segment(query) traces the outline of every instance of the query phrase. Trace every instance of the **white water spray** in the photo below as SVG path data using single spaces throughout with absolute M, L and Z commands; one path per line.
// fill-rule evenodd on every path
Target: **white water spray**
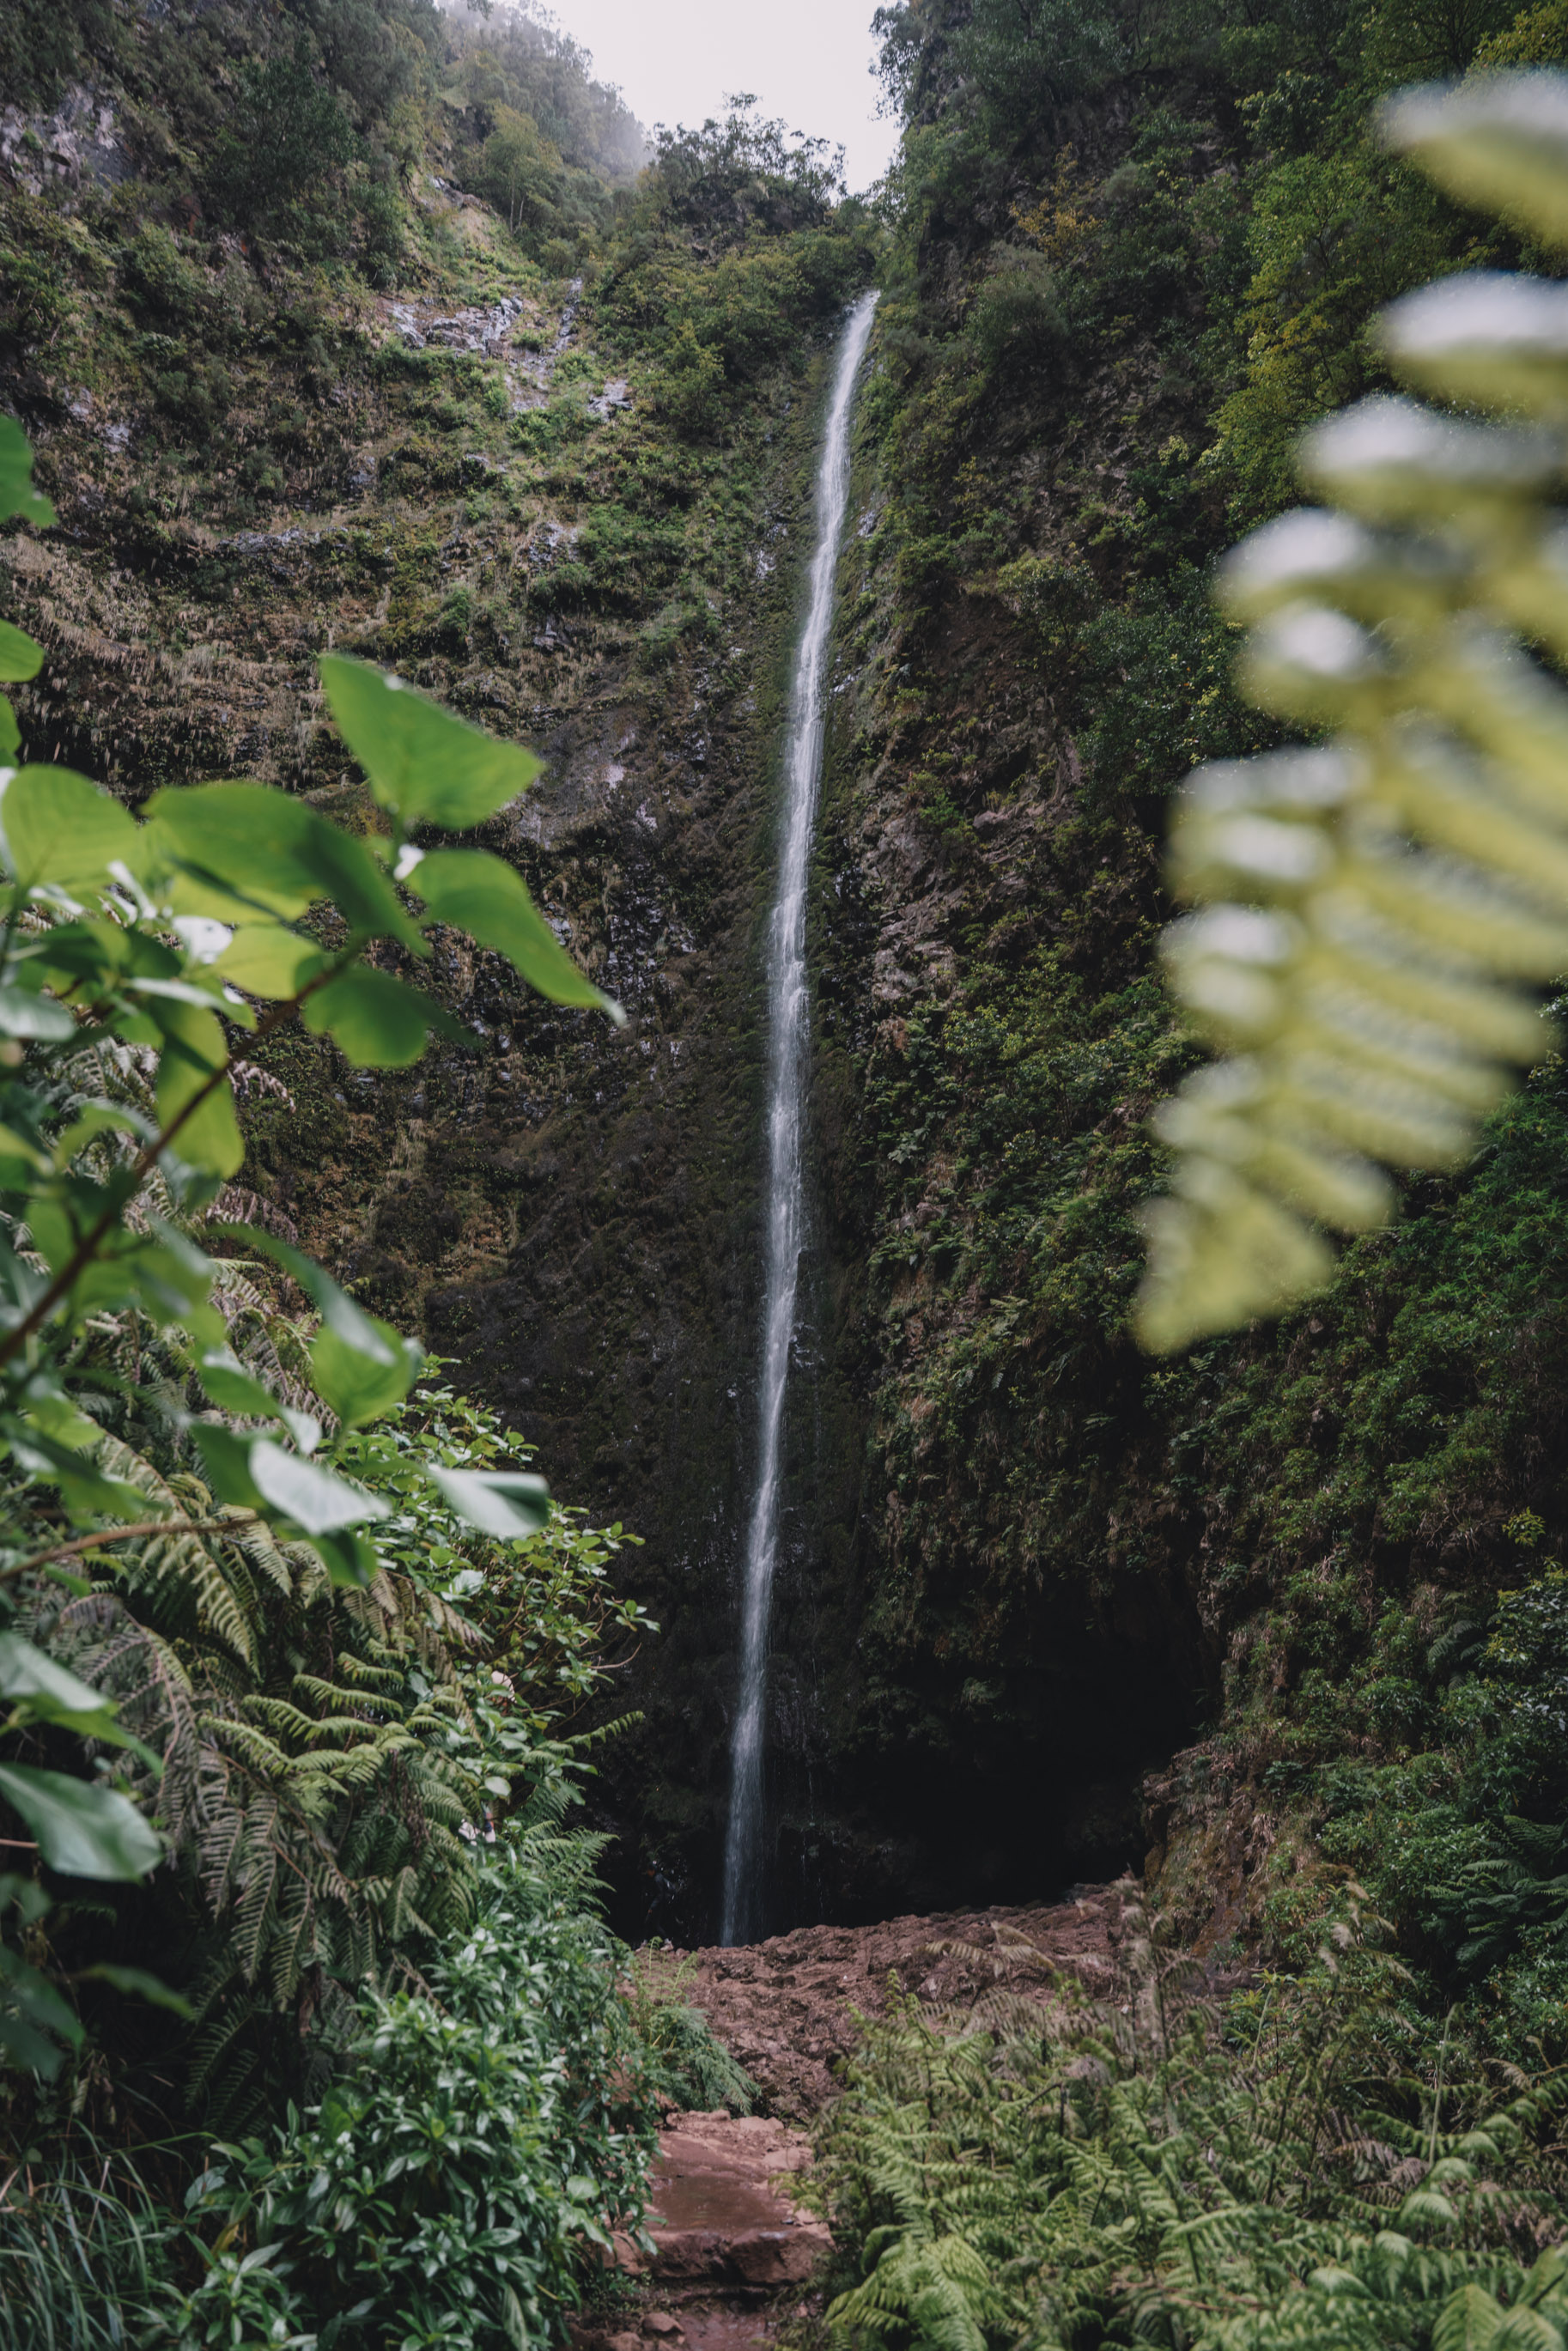
M 850 486 L 850 423 L 855 382 L 878 297 L 872 291 L 855 303 L 838 354 L 815 492 L 817 536 L 810 575 L 808 608 L 792 680 L 784 763 L 785 798 L 777 890 L 768 936 L 766 971 L 768 1018 L 768 1148 L 763 1332 L 757 1474 L 745 1554 L 737 1709 L 733 1730 L 731 1790 L 726 1844 L 721 1939 L 727 1946 L 749 1938 L 760 1926 L 764 1807 L 763 1755 L 768 1625 L 779 1542 L 781 1436 L 804 1228 L 802 1141 L 808 1063 L 809 1005 L 805 953 L 806 889 L 822 758 L 823 690 L 837 561 Z

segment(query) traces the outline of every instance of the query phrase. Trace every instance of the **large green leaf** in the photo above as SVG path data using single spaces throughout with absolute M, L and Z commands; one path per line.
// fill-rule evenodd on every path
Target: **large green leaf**
M 47 498 L 32 486 L 32 451 L 22 429 L 13 417 L 0 415 L 0 522 L 18 514 L 40 529 L 55 521 L 55 511 Z
M 543 1479 L 529 1473 L 466 1471 L 432 1467 L 428 1472 L 448 1503 L 467 1521 L 486 1533 L 500 1539 L 517 1539 L 538 1532 L 549 1520 L 549 1489 Z
M 20 748 L 21 735 L 14 706 L 8 697 L 0 694 L 0 764 L 10 764 Z
M 402 1067 L 419 1059 L 433 1026 L 464 1040 L 465 1033 L 429 996 L 386 973 L 358 964 L 333 978 L 307 999 L 302 1014 L 306 1026 L 317 1034 L 329 1033 L 346 1059 L 357 1067 Z
M 34 1720 L 47 1722 L 109 1743 L 131 1747 L 148 1760 L 157 1761 L 145 1748 L 120 1725 L 113 1704 L 52 1657 L 14 1632 L 0 1633 L 0 1694 Z
M 520 876 L 500 859 L 481 851 L 443 850 L 423 856 L 410 876 L 410 885 L 424 901 L 433 917 L 465 932 L 479 944 L 503 953 L 528 982 L 553 1002 L 602 1008 L 620 1024 L 625 1016 L 573 963 L 539 912 Z
M 380 1364 L 323 1325 L 311 1343 L 312 1381 L 318 1393 L 346 1428 L 376 1419 L 402 1400 L 421 1367 L 423 1350 L 415 1343 L 405 1340 L 383 1322 L 376 1321 L 373 1326 L 385 1341 L 392 1361 Z
M 72 1295 L 77 1313 L 135 1304 L 158 1324 L 176 1323 L 204 1344 L 223 1344 L 225 1328 L 220 1312 L 209 1301 L 213 1264 L 187 1238 L 158 1218 L 151 1218 L 152 1233 L 144 1238 L 122 1232 L 118 1246 L 108 1245 L 79 1277 Z M 45 1216 L 58 1216 L 50 1202 L 29 1209 L 37 1238 L 41 1226 L 58 1236 Z M 49 1245 L 40 1238 L 39 1245 L 49 1255 Z
M 68 1008 L 51 997 L 12 985 L 0 985 L 0 1036 L 54 1043 L 63 1042 L 75 1034 L 77 1024 Z
M 375 798 L 409 825 L 426 821 L 452 831 L 469 831 L 517 798 L 540 773 L 542 763 L 531 754 L 476 729 L 415 693 L 396 677 L 338 654 L 322 655 L 319 664 L 329 704 L 346 743 L 367 774 Z
M 223 782 L 157 792 L 149 804 L 150 850 L 159 852 L 255 910 L 293 919 L 323 897 L 334 901 L 353 931 L 394 937 L 419 952 L 423 949 L 418 930 L 408 919 L 383 869 L 364 844 L 336 827 L 303 802 L 265 786 L 243 782 Z
M 199 1360 L 199 1374 L 209 1397 L 224 1410 L 236 1416 L 281 1419 L 303 1453 L 312 1452 L 319 1441 L 321 1426 L 315 1416 L 298 1410 L 275 1397 L 263 1383 L 247 1372 L 228 1345 L 205 1350 Z
M 374 1544 L 360 1531 L 351 1528 L 319 1533 L 311 1538 L 312 1546 L 327 1566 L 331 1583 L 346 1588 L 365 1588 L 373 1581 L 381 1562 Z
M 217 1015 L 196 1005 L 162 998 L 151 1008 L 164 1040 L 156 1081 L 157 1109 L 164 1132 L 183 1115 L 170 1148 L 186 1164 L 228 1177 L 236 1172 L 245 1158 L 230 1083 L 225 1073 L 229 1048 Z
M 230 944 L 214 960 L 214 974 L 252 995 L 272 1000 L 290 1000 L 326 967 L 328 959 L 317 943 L 279 924 L 249 924 L 235 929 Z
M 246 1437 L 199 1421 L 191 1429 L 213 1489 L 224 1502 L 288 1520 L 309 1537 L 329 1535 L 387 1516 L 387 1504 L 319 1466 L 285 1449 L 268 1437 Z
M 250 1374 L 228 1346 L 204 1351 L 199 1364 L 199 1374 L 208 1395 L 220 1408 L 237 1416 L 275 1416 L 277 1403 L 263 1383 Z
M 266 1503 L 310 1536 L 331 1534 L 388 1515 L 388 1507 L 382 1499 L 364 1491 L 318 1465 L 288 1452 L 270 1439 L 261 1438 L 251 1443 L 249 1464 L 251 1478 Z
M 76 989 L 79 1002 L 91 1003 L 128 973 L 172 976 L 181 969 L 181 955 L 145 932 L 131 932 L 99 914 L 86 914 L 77 920 L 55 920 L 47 929 L 13 937 L 12 955 L 23 985 L 32 988 L 47 987 L 57 991 Z
M 134 1880 L 142 1877 L 162 1859 L 162 1842 L 133 1804 L 117 1791 L 37 1767 L 0 1763 L 0 1796 L 10 1803 L 33 1833 L 44 1864 L 59 1874 L 100 1879 Z
M 27 682 L 37 675 L 43 660 L 43 649 L 31 638 L 13 624 L 0 620 L 0 682 Z
M 109 887 L 108 866 L 116 860 L 134 865 L 138 855 L 139 828 L 128 811 L 90 780 L 70 769 L 52 765 L 24 766 L 5 782 L 0 803 L 0 852 L 14 881 L 26 890 L 48 883 L 68 892 Z
M 202 1461 L 207 1485 L 219 1501 L 232 1508 L 264 1512 L 266 1502 L 251 1474 L 252 1439 L 213 1423 L 199 1420 L 191 1426 L 190 1434 Z

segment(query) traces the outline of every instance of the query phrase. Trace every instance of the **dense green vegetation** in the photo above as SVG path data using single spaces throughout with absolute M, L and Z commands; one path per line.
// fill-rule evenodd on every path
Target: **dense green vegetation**
M 896 614 L 883 679 L 862 690 L 855 766 L 883 760 L 871 824 L 889 822 L 893 770 L 949 891 L 953 984 L 885 1021 L 868 1059 L 864 1135 L 885 1189 L 872 1244 L 879 1325 L 894 1368 L 883 1399 L 892 1495 L 881 1623 L 887 1720 L 932 1661 L 967 1680 L 952 1713 L 1009 1705 L 1009 1651 L 1053 1585 L 1113 1616 L 1120 1590 L 1182 1578 L 1208 1635 L 1215 1728 L 1147 1785 L 1148 1870 L 1170 1908 L 1159 1935 L 1273 1965 L 1250 1991 L 1218 2000 L 1134 1917 L 1114 1989 L 1056 1978 L 1054 2013 L 994 1997 L 934 2028 L 913 2003 L 873 2029 L 822 2134 L 821 2187 L 846 2260 L 828 2325 L 841 2339 L 929 2345 L 1555 2340 L 1560 2195 L 1553 2117 L 1567 2009 L 1557 1242 L 1564 1132 L 1561 1065 L 1543 1066 L 1460 1179 L 1413 1181 L 1396 1229 L 1359 1242 L 1308 1312 L 1150 1371 L 1126 1343 L 1137 1206 L 1161 1171 L 1129 1115 L 1171 1082 L 1190 1050 L 1144 979 L 1161 797 L 1194 761 L 1263 747 L 1272 737 L 1236 700 L 1202 571 L 1230 530 L 1289 502 L 1300 427 L 1385 378 L 1366 329 L 1375 307 L 1423 277 L 1479 262 L 1554 264 L 1454 212 L 1371 141 L 1370 105 L 1409 72 L 1561 57 L 1560 21 L 1371 17 L 1198 28 L 1173 16 L 1091 26 L 977 8 L 886 13 L 887 70 L 904 107 L 903 266 L 879 400 L 880 552 L 862 569 L 863 654 Z M 1511 2112 L 1499 2085 L 1534 2084 Z
M 0 1792 L 15 1866 L 0 1881 L 0 2043 L 10 2176 L 0 2246 L 5 2340 L 494 2344 L 557 2335 L 616 2227 L 641 2228 L 654 2098 L 749 2087 L 678 2002 L 619 1988 L 626 1959 L 592 1914 L 596 1839 L 558 1828 L 587 1757 L 561 1723 L 612 1670 L 608 1644 L 654 1629 L 607 1583 L 622 1531 L 584 1529 L 516 1458 L 495 1418 L 442 1386 L 419 1346 L 363 1312 L 245 1189 L 236 1104 L 258 1072 L 242 1048 L 298 1020 L 361 1069 L 404 1065 L 451 1017 L 373 956 L 428 959 L 432 921 L 464 928 L 552 1001 L 620 1013 L 567 957 L 513 869 L 483 850 L 414 846 L 473 830 L 531 783 L 538 762 L 446 715 L 378 670 L 329 656 L 321 670 L 339 730 L 363 767 L 380 823 L 359 835 L 268 787 L 234 782 L 156 796 L 142 823 L 89 779 L 56 764 L 7 768 L 3 826 L 0 1438 L 5 1445 Z M 53 524 L 18 427 L 0 426 L 0 505 L 39 530 Z M 36 674 L 42 649 L 5 622 L 0 665 L 13 681 Z
M 828 2307 L 830 2340 L 918 2344 L 969 2351 L 989 2343 L 1457 2346 L 1528 2341 L 1548 2351 L 1564 2332 L 1560 2082 L 1500 2091 L 1443 2048 L 1423 2051 L 1385 2007 L 1392 1970 L 1349 1916 L 1306 1984 L 1270 1980 L 1224 2003 L 1205 1993 L 1201 1970 L 1163 1948 L 1129 1882 L 1114 1981 L 1041 1975 L 1052 1996 L 1045 2032 L 1035 2001 L 993 1994 L 936 2030 L 912 2001 L 872 2030 L 821 2133 L 820 2192 L 853 2282 Z
M 797 511 L 781 455 L 805 363 L 847 295 L 883 287 L 858 453 L 818 915 L 835 1246 L 851 1258 L 839 1375 L 873 1397 L 849 1722 L 831 1726 L 880 1845 L 879 1772 L 1061 1879 L 1140 1846 L 1138 1771 L 1205 1731 L 1148 1791 L 1150 1862 L 1170 1923 L 1221 1959 L 1259 1953 L 1273 1972 L 1225 2011 L 1188 1998 L 1167 1960 L 1134 1946 L 1124 2011 L 1061 1992 L 1060 2031 L 936 2037 L 911 2013 L 870 2042 L 825 2143 L 825 2180 L 851 2272 L 833 2325 L 947 2350 L 1291 2332 L 1560 2351 L 1551 2069 L 1568 2012 L 1562 1575 L 1565 1095 L 1552 1062 L 1491 1123 L 1473 1165 L 1411 1181 L 1402 1222 L 1349 1249 L 1309 1311 L 1153 1367 L 1134 1348 L 1135 1214 L 1162 1163 L 1142 1121 L 1195 1056 L 1152 969 L 1171 788 L 1197 761 L 1269 747 L 1208 590 L 1218 551 L 1293 497 L 1301 426 L 1385 378 L 1367 332 L 1375 310 L 1413 283 L 1550 257 L 1462 210 L 1375 141 L 1378 99 L 1412 77 L 1564 48 L 1562 12 L 1425 5 L 1025 8 L 1017 0 L 916 0 L 880 19 L 904 141 L 873 204 L 846 199 L 824 149 L 740 114 L 661 135 L 651 151 L 571 43 L 504 12 L 439 16 L 407 0 L 130 18 L 84 5 L 5 21 L 6 86 L 40 119 L 84 75 L 112 96 L 111 166 L 66 167 L 35 131 L 0 198 L 6 395 L 39 431 L 41 476 L 68 528 L 14 529 L 16 599 L 49 651 L 15 666 L 19 741 L 46 772 L 102 775 L 120 797 L 72 801 L 144 889 L 204 778 L 255 768 L 282 818 L 238 872 L 204 835 L 199 925 L 277 857 L 331 873 L 242 951 L 130 896 L 78 919 L 73 866 L 5 934 L 8 1330 L 43 1331 L 37 1281 L 74 1301 L 10 1400 L 5 1638 L 73 1678 L 12 1687 L 3 1771 L 62 1774 L 119 1827 L 119 1873 L 73 1872 L 19 1804 L 1 1883 L 8 2127 L 29 2199 L 5 2208 L 4 2317 L 16 2342 L 116 2340 L 110 2314 L 145 2311 L 148 2340 L 492 2346 L 558 2335 L 610 2231 L 636 2225 L 656 2101 L 751 2094 L 686 2003 L 680 1970 L 626 1954 L 602 1929 L 591 1884 L 600 1847 L 561 1827 L 595 1698 L 648 1612 L 615 1596 L 629 1538 L 554 1505 L 533 1532 L 459 1505 L 544 1509 L 495 1409 L 397 1334 L 439 1290 L 509 1278 L 522 1197 L 566 1197 L 545 1224 L 549 1325 L 564 1332 L 528 1408 L 593 1377 L 582 1458 L 608 1486 L 666 1411 L 656 1307 L 707 1375 L 667 1464 L 718 1525 L 724 1352 L 688 1258 L 674 1298 L 627 1239 L 629 1196 L 649 1196 L 694 1256 L 742 1251 L 711 1092 L 674 1097 L 677 1166 L 646 1111 L 610 1123 L 685 1037 L 679 961 L 717 942 L 687 1035 L 740 1031 L 760 835 L 715 746 L 786 632 L 762 599 Z M 563 846 L 497 821 L 514 793 L 414 809 L 375 772 L 331 643 L 483 716 L 501 740 L 580 726 L 569 782 L 623 777 L 645 809 L 599 804 Z M 643 1854 L 700 1863 L 695 1680 L 656 1723 Z M 1115 1783 L 1040 1762 L 1042 1659 L 1109 1725 Z M 340 1524 L 265 1490 L 256 1447 L 334 1479 Z M 601 981 L 644 1019 L 644 1061 L 612 1063 L 589 1031 Z M 83 1288 L 110 1193 L 131 1215 L 115 1280 Z M 219 987 L 300 1012 L 256 1040 Z M 1105 1703 L 1137 1642 L 1158 1681 Z
M 1556 1172 L 1568 1139 L 1559 1065 L 1542 1068 L 1461 1176 L 1411 1179 L 1396 1230 L 1359 1241 L 1311 1312 L 1151 1368 L 1127 1335 L 1144 1244 L 1133 1213 L 1162 1172 L 1142 1118 L 1191 1056 L 1151 973 L 1167 793 L 1196 761 L 1270 747 L 1281 730 L 1241 701 L 1229 676 L 1236 636 L 1208 597 L 1209 567 L 1236 534 L 1298 497 L 1291 456 L 1300 428 L 1351 396 L 1390 386 L 1367 330 L 1377 307 L 1421 280 L 1480 263 L 1554 271 L 1553 258 L 1450 201 L 1373 136 L 1375 104 L 1411 76 L 1561 55 L 1559 18 L 1508 9 L 1021 10 L 998 4 L 883 11 L 886 81 L 904 115 L 862 479 L 877 524 L 846 566 L 855 716 L 841 734 L 834 858 L 858 863 L 875 935 L 920 937 L 938 986 L 909 960 L 849 1050 L 860 1113 L 840 1189 L 847 1249 L 873 1268 L 862 1340 L 882 1381 L 874 1438 L 888 1492 L 871 1597 L 871 1697 L 890 1760 L 913 1736 L 950 1771 L 1004 1719 L 1025 1740 L 1037 1670 L 1087 1616 L 1108 1641 L 1140 1609 L 1201 1627 L 1170 1704 L 1215 1738 L 1154 1802 L 1153 1845 L 1193 1855 L 1190 1920 L 1216 1865 L 1250 1932 L 1294 1873 L 1299 1845 L 1287 1817 L 1268 1868 L 1241 1870 L 1242 1823 L 1276 1802 L 1263 1774 L 1297 1752 L 1405 1758 L 1435 1736 L 1432 1711 L 1403 1717 L 1389 1678 L 1437 1691 L 1420 1659 L 1445 1618 L 1517 1573 L 1508 1526 L 1533 1512 L 1542 1566 L 1561 1554 Z M 1135 1774 L 1121 1800 L 1057 1834 L 1061 1865 L 1141 1851 Z M 1380 1627 L 1398 1624 L 1416 1660 L 1394 1675 Z M 1146 1764 L 1169 1729 L 1145 1722 Z

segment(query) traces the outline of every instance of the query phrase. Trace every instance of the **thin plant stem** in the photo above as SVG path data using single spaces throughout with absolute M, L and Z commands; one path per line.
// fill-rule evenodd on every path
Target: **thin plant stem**
M 0 1570 L 0 1583 L 11 1581 L 60 1561 L 123 1541 L 147 1538 L 157 1534 L 231 1532 L 255 1522 L 256 1514 L 249 1511 L 222 1519 L 161 1518 L 103 1530 L 34 1553 Z

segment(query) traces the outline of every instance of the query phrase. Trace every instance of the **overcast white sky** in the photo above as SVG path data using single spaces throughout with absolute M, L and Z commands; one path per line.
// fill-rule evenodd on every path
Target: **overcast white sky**
M 844 145 L 850 189 L 862 191 L 885 170 L 894 146 L 894 125 L 874 115 L 878 87 L 869 72 L 875 49 L 869 28 L 875 0 L 548 0 L 559 26 L 593 53 L 595 77 L 619 85 L 634 114 L 650 129 L 657 122 L 695 124 L 720 112 L 727 93 L 755 91 L 766 114 L 786 118 L 788 127 Z

